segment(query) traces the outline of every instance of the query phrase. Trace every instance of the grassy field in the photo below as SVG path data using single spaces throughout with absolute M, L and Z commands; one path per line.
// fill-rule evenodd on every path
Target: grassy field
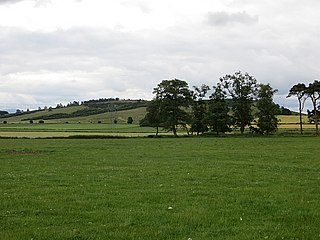
M 92 135 L 101 136 L 124 136 L 129 137 L 146 136 L 155 134 L 155 129 L 151 127 L 140 127 L 136 124 L 89 124 L 91 123 L 83 124 L 71 124 L 73 123 L 65 124 L 38 124 L 20 123 L 18 124 L 0 124 L 0 137 L 14 137 L 37 138 L 62 137 L 77 136 L 94 136 Z M 167 133 L 162 131 L 162 134 L 169 134 Z
M 0 139 L 0 239 L 179 239 L 191 240 L 208 239 L 320 239 L 320 189 L 319 139 L 315 137 L 274 137 L 270 138 L 232 137 L 222 138 L 165 138 L 155 139 L 139 138 L 117 139 Z
M 154 135 L 156 130 L 151 127 L 141 127 L 137 124 L 128 124 L 124 123 L 120 124 L 109 124 L 101 123 L 103 124 L 91 123 L 47 123 L 43 124 L 35 123 L 32 124 L 28 123 L 9 123 L 7 124 L 0 124 L 0 137 L 46 138 L 51 137 L 66 137 L 83 135 L 86 136 L 90 135 L 103 136 L 123 136 L 132 137 Z M 275 135 L 300 135 L 299 124 L 287 122 L 278 126 L 278 131 Z M 304 124 L 303 127 L 305 135 L 315 135 L 315 128 L 314 124 Z M 172 135 L 172 133 L 160 129 L 160 135 Z M 240 135 L 239 130 L 235 130 L 227 135 Z M 179 130 L 179 135 L 183 135 L 187 134 L 184 128 Z M 249 134 L 248 127 L 245 132 Z

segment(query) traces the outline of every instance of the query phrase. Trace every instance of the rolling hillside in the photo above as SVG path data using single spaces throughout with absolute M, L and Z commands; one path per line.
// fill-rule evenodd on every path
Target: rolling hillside
M 130 100 L 111 102 L 94 101 L 92 100 L 80 105 L 47 109 L 20 113 L 21 114 L 11 114 L 0 118 L 1 123 L 5 122 L 8 123 L 28 123 L 31 121 L 35 123 L 42 120 L 47 123 L 91 123 L 113 123 L 115 119 L 119 123 L 126 123 L 128 118 L 129 117 L 133 117 L 134 123 L 138 123 L 145 115 L 147 101 L 136 101 Z

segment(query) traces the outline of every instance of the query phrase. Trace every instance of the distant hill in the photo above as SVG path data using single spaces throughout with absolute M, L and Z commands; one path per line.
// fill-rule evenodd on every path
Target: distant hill
M 20 111 L 15 113 L 0 115 L 2 122 L 14 123 L 21 122 L 33 122 L 42 120 L 48 122 L 90 122 L 94 121 L 101 122 L 114 122 L 114 120 L 121 122 L 126 122 L 128 117 L 132 117 L 137 122 L 144 117 L 148 101 L 142 100 L 131 100 L 109 99 L 101 99 L 97 100 L 93 100 L 85 101 L 80 103 L 76 102 L 69 104 L 66 106 L 59 105 L 55 108 L 48 108 L 37 110 L 24 112 Z M 129 116 L 124 116 L 124 113 Z
M 3 116 L 9 114 L 9 112 L 5 111 L 0 111 L 0 116 Z

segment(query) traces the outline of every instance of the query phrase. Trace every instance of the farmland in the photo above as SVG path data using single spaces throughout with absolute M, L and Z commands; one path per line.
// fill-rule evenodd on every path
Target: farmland
M 139 127 L 139 121 L 146 115 L 146 108 L 137 108 L 134 109 L 116 112 L 114 116 L 110 112 L 82 117 L 70 118 L 65 118 L 50 120 L 46 120 L 44 124 L 39 124 L 38 122 L 30 123 L 24 120 L 25 115 L 6 118 L 1 118 L 2 122 L 0 124 L 0 137 L 13 137 L 36 138 L 61 137 L 80 136 L 111 136 L 134 137 L 141 137 L 155 134 L 155 129 L 150 127 Z M 282 115 L 278 116 L 280 121 L 278 126 L 280 135 L 286 133 L 295 135 L 299 133 L 299 116 L 295 115 L 289 116 Z M 82 109 L 82 106 L 57 109 L 55 109 L 51 112 L 47 111 L 41 111 L 41 115 L 62 112 L 72 112 L 78 109 Z M 303 116 L 303 126 L 306 134 L 314 134 L 314 124 L 309 124 L 308 121 L 307 116 Z M 134 124 L 127 124 L 126 120 L 130 115 L 134 120 Z M 119 120 L 118 124 L 114 124 L 111 117 L 115 117 Z M 28 117 L 37 117 L 40 113 L 31 113 Z M 180 129 L 179 135 L 187 134 L 184 130 Z M 170 133 L 163 131 L 159 135 L 170 135 Z M 239 134 L 235 130 L 232 134 Z M 7 124 L 3 124 L 3 121 L 7 121 Z
M 270 137 L 256 136 L 247 132 L 242 137 L 237 130 L 219 137 L 215 136 L 200 137 L 196 136 L 175 138 L 168 137 L 171 133 L 160 131 L 160 138 L 146 138 L 155 134 L 155 129 L 148 127 L 139 127 L 138 122 L 145 114 L 145 107 L 117 112 L 118 124 L 112 123 L 113 113 L 109 112 L 88 116 L 47 120 L 43 123 L 31 122 L 23 119 L 26 115 L 3 118 L 7 123 L 0 123 L 0 234 L 2 239 L 190 239 L 320 239 L 319 225 L 320 219 L 320 202 L 319 177 L 320 163 L 317 157 L 319 145 L 318 138 L 314 136 L 314 125 L 309 123 L 304 115 L 304 135 L 299 134 L 299 116 L 279 116 L 280 120 L 279 131 Z M 34 119 L 41 114 L 69 113 L 84 107 L 80 106 L 32 113 L 27 116 Z M 133 124 L 127 124 L 126 120 L 130 115 L 135 120 Z M 179 129 L 178 136 L 187 135 L 183 129 Z
M 319 144 L 317 137 L 273 137 L 269 138 L 235 137 L 224 137 L 220 138 L 136 138 L 114 139 L 0 139 L 1 164 L 0 183 L 0 227 L 1 239 L 316 239 L 320 237 L 319 226 L 320 218 L 319 159 L 314 157 L 318 152 Z

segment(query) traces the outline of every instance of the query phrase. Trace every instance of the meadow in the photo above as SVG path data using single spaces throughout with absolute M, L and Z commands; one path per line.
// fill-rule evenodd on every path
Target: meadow
M 167 239 L 183 239 L 187 240 L 206 239 L 320 239 L 320 205 L 320 184 L 319 139 L 311 136 L 287 137 L 274 136 L 270 137 L 168 138 L 82 139 L 0 139 L 0 239 Z

